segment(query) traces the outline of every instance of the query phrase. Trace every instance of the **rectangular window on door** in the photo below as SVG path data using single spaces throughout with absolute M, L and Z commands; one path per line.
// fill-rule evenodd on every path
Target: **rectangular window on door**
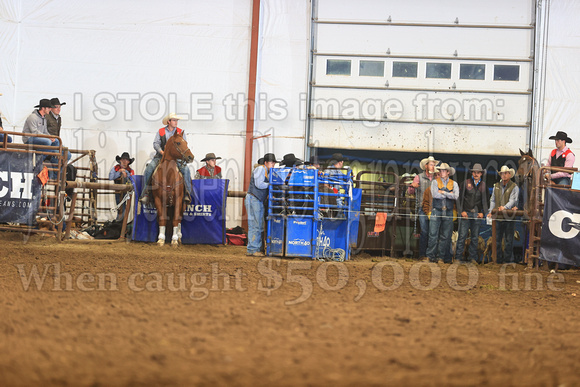
M 426 63 L 426 78 L 430 78 L 451 79 L 451 63 Z
M 342 75 L 351 76 L 351 60 L 345 60 L 327 59 L 326 74 L 329 75 Z

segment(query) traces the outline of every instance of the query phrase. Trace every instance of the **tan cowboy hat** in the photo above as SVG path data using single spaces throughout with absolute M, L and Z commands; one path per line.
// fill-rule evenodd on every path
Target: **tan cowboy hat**
M 455 174 L 455 168 L 451 167 L 446 163 L 442 163 L 435 168 L 438 170 L 448 170 L 449 172 L 449 176 L 451 176 Z
M 207 153 L 205 157 L 205 158 L 202 159 L 201 162 L 207 161 L 213 159 L 217 160 L 219 159 L 223 159 L 220 157 L 216 157 L 215 153 Z
M 427 163 L 431 162 L 429 161 L 434 161 L 436 165 L 440 162 L 439 160 L 435 160 L 433 156 L 428 156 L 430 157 L 425 158 L 420 161 L 420 168 L 425 171 Z
M 509 177 L 512 178 L 513 178 L 515 174 L 515 170 L 513 168 L 509 168 L 509 167 L 505 165 L 503 166 L 502 166 L 498 173 L 499 174 L 507 172 L 509 172 L 511 176 Z
M 164 117 L 162 121 L 163 125 L 168 125 L 168 121 L 172 119 L 176 119 L 179 120 L 183 118 L 179 116 L 178 117 L 175 113 L 171 113 Z

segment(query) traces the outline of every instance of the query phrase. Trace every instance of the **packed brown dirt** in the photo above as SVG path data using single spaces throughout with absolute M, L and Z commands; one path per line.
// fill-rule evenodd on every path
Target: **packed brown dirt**
M 149 244 L 112 241 L 72 241 L 56 244 L 54 238 L 35 236 L 29 238 L 17 233 L 0 233 L 0 386 L 235 385 L 416 385 L 423 386 L 536 385 L 541 386 L 580 385 L 577 361 L 580 338 L 580 273 L 574 270 L 551 275 L 547 270 L 528 270 L 522 265 L 503 267 L 493 264 L 482 266 L 434 265 L 408 260 L 358 256 L 343 264 L 294 259 L 275 260 L 246 257 L 243 246 L 182 246 L 176 249 Z M 30 276 L 38 271 L 38 283 Z

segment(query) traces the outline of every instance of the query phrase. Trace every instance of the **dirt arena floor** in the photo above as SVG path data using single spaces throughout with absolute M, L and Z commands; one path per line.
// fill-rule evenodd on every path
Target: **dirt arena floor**
M 73 241 L 57 244 L 51 237 L 26 237 L 17 233 L 0 233 L 0 386 L 35 386 L 284 385 L 389 385 L 448 386 L 503 385 L 580 386 L 580 374 L 577 370 L 580 338 L 580 271 L 551 274 L 545 270 L 529 271 L 522 266 L 465 266 L 422 263 L 361 255 L 345 263 L 323 263 L 306 260 L 275 260 L 246 257 L 244 248 L 232 246 L 183 246 L 177 249 L 150 244 L 100 241 Z

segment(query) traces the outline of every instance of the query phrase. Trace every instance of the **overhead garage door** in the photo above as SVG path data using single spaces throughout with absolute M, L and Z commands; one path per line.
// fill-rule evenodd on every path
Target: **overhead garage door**
M 310 147 L 385 150 L 511 155 L 526 147 L 529 138 L 532 100 L 535 4 L 533 0 L 488 1 L 484 2 L 450 0 L 434 2 L 426 0 L 402 1 L 368 0 L 358 1 L 314 0 L 313 4 L 311 73 L 308 130 Z

